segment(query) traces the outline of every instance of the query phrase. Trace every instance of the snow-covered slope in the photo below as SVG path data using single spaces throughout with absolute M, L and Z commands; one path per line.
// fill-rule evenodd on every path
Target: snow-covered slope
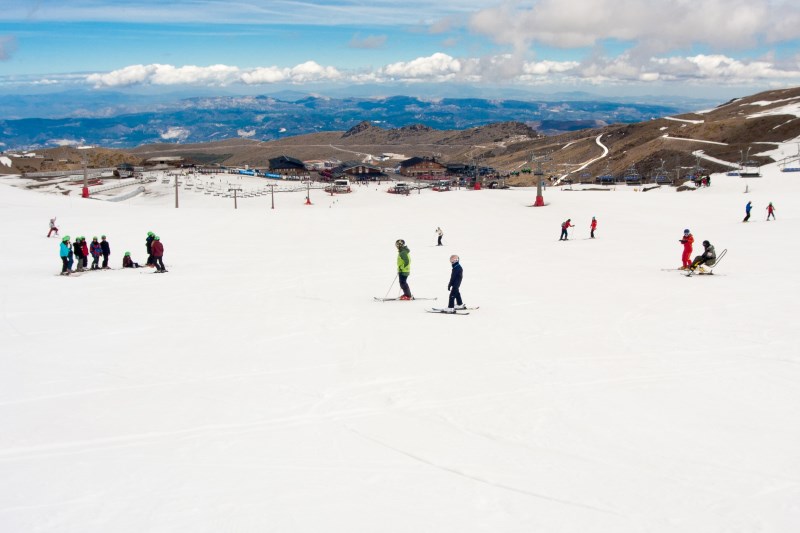
M 546 190 L 547 208 L 529 208 L 536 190 L 425 192 L 403 198 L 372 187 L 334 198 L 312 191 L 313 206 L 304 206 L 301 194 L 278 195 L 274 212 L 265 197 L 233 201 L 185 194 L 177 211 L 169 194 L 112 203 L 20 190 L 0 180 L 0 235 L 5 246 L 0 297 L 0 531 L 102 533 L 258 531 L 329 532 L 666 532 L 795 531 L 800 523 L 800 348 L 797 335 L 800 181 L 770 168 L 760 180 L 713 175 L 711 188 L 681 193 L 664 189 L 642 193 L 624 187 L 608 192 Z M 63 235 L 109 235 L 114 269 L 127 249 L 143 263 L 145 233 L 154 230 L 165 244 L 166 276 L 144 269 L 59 277 L 58 240 L 45 238 L 50 217 L 57 216 Z M 394 240 L 406 239 L 413 259 L 410 284 L 415 295 L 446 298 L 450 253 L 462 255 L 465 302 L 481 309 L 458 317 L 424 313 L 427 302 L 375 303 L 372 297 L 396 293 Z M 714 276 L 692 277 L 661 269 L 679 267 L 683 228 L 729 252 Z M 578 226 L 569 242 L 558 242 L 559 224 L 568 217 Z M 747 200 L 754 203 L 753 222 L 741 224 Z M 766 223 L 764 209 L 772 200 L 779 220 Z M 591 216 L 600 221 L 596 240 L 587 239 Z M 443 227 L 445 248 L 435 247 L 435 227 Z

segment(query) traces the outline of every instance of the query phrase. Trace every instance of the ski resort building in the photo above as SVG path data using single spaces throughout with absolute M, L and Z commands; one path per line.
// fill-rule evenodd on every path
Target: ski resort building
M 447 167 L 432 158 L 413 157 L 400 163 L 400 174 L 404 176 L 423 179 L 442 179 L 445 175 L 447 171 Z
M 272 173 L 284 175 L 293 175 L 297 176 L 306 174 L 307 170 L 305 164 L 301 161 L 297 159 L 283 155 L 275 158 L 269 159 L 269 169 Z

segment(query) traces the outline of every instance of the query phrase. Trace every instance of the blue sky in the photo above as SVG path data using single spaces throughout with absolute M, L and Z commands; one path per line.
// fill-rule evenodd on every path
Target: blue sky
M 696 95 L 743 94 L 761 89 L 800 85 L 800 6 L 781 0 L 540 0 L 493 2 L 473 0 L 426 2 L 416 0 L 262 1 L 177 0 L 173 1 L 45 0 L 0 0 L 0 91 L 9 92 L 82 88 L 96 90 L 129 90 L 195 88 L 233 92 L 268 92 L 286 88 L 324 92 L 325 88 L 364 84 L 414 83 L 504 87 L 541 92 L 577 90 L 612 94 L 616 91 Z

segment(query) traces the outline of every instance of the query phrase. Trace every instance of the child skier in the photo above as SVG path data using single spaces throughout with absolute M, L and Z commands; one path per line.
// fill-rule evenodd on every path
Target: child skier
M 77 263 L 76 272 L 83 272 L 83 261 L 84 261 L 81 242 L 81 236 L 77 236 L 73 244 L 74 257 Z
M 595 238 L 594 233 L 596 229 L 597 225 L 597 222 L 595 217 L 593 215 L 592 220 L 590 226 L 590 238 L 594 239 Z
M 438 237 L 437 240 L 437 246 L 442 246 L 443 244 L 442 245 L 443 232 L 440 227 L 437 227 L 437 229 L 435 231 Z
M 86 269 L 88 265 L 88 257 L 90 252 L 88 244 L 87 244 L 85 236 L 81 236 L 81 249 L 82 257 L 83 269 Z
M 57 237 L 58 235 L 58 229 L 56 226 L 56 217 L 54 217 L 50 219 L 49 224 L 50 228 L 48 233 L 47 235 L 48 239 L 54 231 Z
M 465 309 L 466 307 L 463 303 L 460 292 L 460 287 L 463 277 L 463 270 L 460 264 L 460 259 L 458 255 L 452 255 L 450 258 L 450 262 L 452 266 L 451 275 L 448 285 L 448 290 L 450 290 L 447 313 L 455 313 L 457 309 Z
M 775 209 L 771 201 L 766 209 L 767 209 L 767 219 L 765 220 L 770 221 L 770 215 L 774 221 L 775 219 L 775 213 L 774 215 Z
M 150 267 L 154 266 L 154 261 L 152 251 L 152 243 L 154 239 L 155 234 L 152 232 L 148 232 L 147 235 L 146 241 L 147 261 L 146 266 Z
M 69 256 L 71 252 L 70 237 L 68 236 L 64 236 L 60 244 L 60 255 L 62 262 L 62 266 L 61 275 L 70 275 L 69 260 Z
M 160 240 L 160 237 L 156 235 L 154 238 L 152 245 L 152 252 L 154 260 L 154 265 L 158 273 L 163 273 L 167 272 L 164 265 L 163 260 L 163 256 L 164 250 L 163 245 Z
M 748 201 L 745 207 L 746 215 L 743 220 L 743 222 L 748 222 L 751 214 L 752 204 L 752 202 Z
M 573 227 L 574 227 L 571 223 L 571 219 L 567 219 L 561 226 L 561 235 L 559 239 L 560 240 L 568 240 L 568 228 Z
M 95 235 L 90 246 L 90 252 L 93 258 L 91 270 L 99 270 L 99 259 L 102 254 L 102 249 L 97 237 Z
M 110 245 L 106 238 L 106 235 L 102 235 L 100 244 L 102 251 L 103 260 L 102 269 L 109 269 L 108 263 L 110 254 Z
M 410 274 L 410 251 L 403 239 L 398 239 L 395 244 L 398 251 L 397 262 L 399 284 L 404 293 L 400 298 L 400 300 L 412 300 L 413 298 L 407 280 Z
M 133 262 L 131 255 L 129 251 L 126 251 L 123 258 L 122 267 L 125 268 L 140 268 L 140 264 Z
M 694 239 L 689 229 L 685 229 L 683 237 L 678 241 L 683 245 L 682 264 L 681 270 L 690 269 L 691 263 L 690 257 L 692 252 Z

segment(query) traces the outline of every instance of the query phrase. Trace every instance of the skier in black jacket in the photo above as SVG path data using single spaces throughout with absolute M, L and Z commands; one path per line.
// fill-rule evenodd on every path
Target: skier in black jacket
M 147 259 L 146 266 L 151 267 L 155 266 L 155 261 L 152 252 L 152 243 L 154 239 L 155 235 L 153 232 L 147 232 L 146 245 Z
M 82 249 L 81 238 L 77 236 L 73 244 L 74 257 L 75 257 L 77 264 L 76 271 L 81 272 L 84 270 L 83 266 L 83 262 L 84 258 Z
M 100 244 L 103 258 L 102 269 L 109 269 L 108 263 L 110 254 L 110 243 L 106 240 L 106 236 L 102 234 Z
M 460 287 L 463 277 L 463 269 L 459 263 L 460 259 L 458 255 L 451 255 L 450 260 L 452 267 L 451 276 L 448 285 L 448 290 L 450 290 L 447 312 L 455 313 L 457 309 L 465 309 L 460 292 Z

